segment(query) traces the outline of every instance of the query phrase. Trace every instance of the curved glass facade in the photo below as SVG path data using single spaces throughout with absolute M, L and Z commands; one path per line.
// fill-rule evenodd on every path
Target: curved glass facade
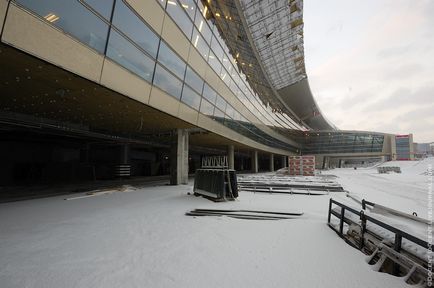
M 121 0 L 108 1 L 103 4 L 97 1 L 85 1 L 67 0 L 63 1 L 47 0 L 34 1 L 26 0 L 15 0 L 15 2 L 38 15 L 99 53 L 105 55 L 123 67 L 193 108 L 243 135 L 268 146 L 297 152 L 296 148 L 269 135 L 252 124 L 209 85 L 168 45 L 148 25 L 126 2 Z M 240 70 L 236 58 L 232 56 L 220 35 L 217 27 L 212 20 L 207 20 L 207 8 L 199 1 L 192 0 L 170 1 L 156 0 L 179 27 L 198 52 L 233 93 L 262 123 L 272 128 L 277 127 L 292 129 L 303 129 L 285 114 L 278 115 L 261 103 L 258 96 L 246 81 L 246 77 Z
M 380 134 L 361 132 L 354 132 L 337 131 L 333 132 L 322 132 L 306 133 L 298 138 L 303 145 L 303 154 L 327 154 L 350 153 L 380 153 L 383 149 L 384 135 Z

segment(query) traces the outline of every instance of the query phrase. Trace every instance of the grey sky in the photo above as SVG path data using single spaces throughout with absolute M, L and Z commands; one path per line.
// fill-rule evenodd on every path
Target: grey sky
M 434 0 L 304 0 L 305 55 L 307 71 L 312 91 L 324 115 L 341 129 L 378 131 L 401 134 L 414 133 L 414 142 L 434 142 Z

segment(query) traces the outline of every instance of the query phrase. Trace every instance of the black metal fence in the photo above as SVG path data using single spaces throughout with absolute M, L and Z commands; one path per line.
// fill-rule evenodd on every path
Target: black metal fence
M 401 250 L 402 242 L 403 239 L 406 239 L 426 249 L 430 248 L 428 242 L 420 239 L 397 228 L 364 214 L 364 210 L 358 211 L 350 207 L 336 201 L 331 198 L 329 203 L 328 220 L 328 224 L 340 237 L 345 239 L 343 231 L 344 223 L 349 221 L 345 219 L 345 213 L 352 213 L 358 216 L 360 220 L 361 230 L 361 240 L 358 247 L 351 243 L 350 244 L 361 250 L 364 246 L 364 234 L 368 231 L 367 227 L 367 223 L 370 222 L 375 224 L 393 233 L 394 235 L 394 244 L 393 249 L 398 252 Z M 339 219 L 339 229 L 337 229 L 330 223 L 332 215 Z M 340 212 L 335 211 L 333 205 L 340 206 Z

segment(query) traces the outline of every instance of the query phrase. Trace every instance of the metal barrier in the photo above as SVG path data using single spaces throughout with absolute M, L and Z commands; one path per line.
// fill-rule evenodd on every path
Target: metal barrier
M 206 196 L 218 200 L 234 199 L 234 198 L 238 197 L 238 188 L 237 179 L 236 175 L 235 170 L 219 169 L 197 169 L 195 175 L 194 187 L 193 189 L 194 193 Z
M 119 164 L 114 166 L 114 176 L 117 177 L 130 177 L 131 175 L 131 165 L 127 164 Z
M 332 229 L 343 239 L 349 244 L 355 248 L 361 250 L 365 247 L 365 233 L 370 232 L 375 235 L 372 231 L 368 231 L 367 223 L 370 222 L 375 224 L 394 234 L 393 250 L 400 253 L 402 246 L 402 240 L 405 239 L 425 249 L 428 249 L 429 245 L 427 241 L 422 240 L 397 228 L 364 214 L 363 210 L 359 211 L 336 201 L 331 198 L 329 203 L 328 220 L 328 226 Z M 343 231 L 344 223 L 353 224 L 354 222 L 348 218 L 344 217 L 347 212 L 357 215 L 360 220 L 360 224 L 354 223 L 361 226 L 359 245 L 350 241 L 345 235 Z M 331 223 L 331 216 L 333 215 L 339 219 L 339 229 L 336 229 Z M 392 275 L 399 275 L 399 266 L 395 262 Z M 340 213 L 333 209 L 333 205 L 340 207 Z
M 347 211 L 356 215 L 360 218 L 361 222 L 362 232 L 362 238 L 364 233 L 368 232 L 366 226 L 369 221 L 395 234 L 394 250 L 399 252 L 401 250 L 402 240 L 403 238 L 408 240 L 424 248 L 428 248 L 428 242 L 424 241 L 399 229 L 369 216 L 364 214 L 364 211 L 358 211 L 352 208 L 334 200 L 331 197 L 329 204 L 328 220 L 328 224 L 340 237 L 344 237 L 343 231 L 343 227 L 345 220 L 345 212 Z M 339 230 L 335 229 L 330 222 L 332 215 L 340 219 L 339 226 Z M 341 207 L 340 213 L 333 210 L 333 203 L 337 206 Z M 362 249 L 364 244 L 362 240 L 358 249 Z
M 386 174 L 390 172 L 401 173 L 401 169 L 400 167 L 390 166 L 385 166 L 383 167 L 377 167 L 377 169 L 378 173 L 382 174 Z
M 238 187 L 236 174 L 235 170 L 228 169 L 228 160 L 227 156 L 204 156 L 202 159 L 202 169 L 197 169 L 195 175 L 194 187 L 193 190 L 196 195 L 202 195 L 212 199 L 215 201 L 224 201 L 238 197 Z

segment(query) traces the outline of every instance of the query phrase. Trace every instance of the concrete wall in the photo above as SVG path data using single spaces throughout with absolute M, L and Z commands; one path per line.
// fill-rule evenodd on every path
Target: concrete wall
M 52 27 L 29 13 L 11 4 L 8 13 L 2 37 L 2 41 L 33 55 L 92 81 L 99 82 L 100 78 L 103 61 L 103 56 L 95 52 L 61 31 Z
M 8 3 L 10 1 L 4 0 L 0 0 L 0 31 L 2 31 L 4 21 L 7 9 Z
M 391 155 L 391 159 L 392 161 L 396 161 L 397 159 L 396 142 L 395 135 L 392 135 L 390 138 Z

